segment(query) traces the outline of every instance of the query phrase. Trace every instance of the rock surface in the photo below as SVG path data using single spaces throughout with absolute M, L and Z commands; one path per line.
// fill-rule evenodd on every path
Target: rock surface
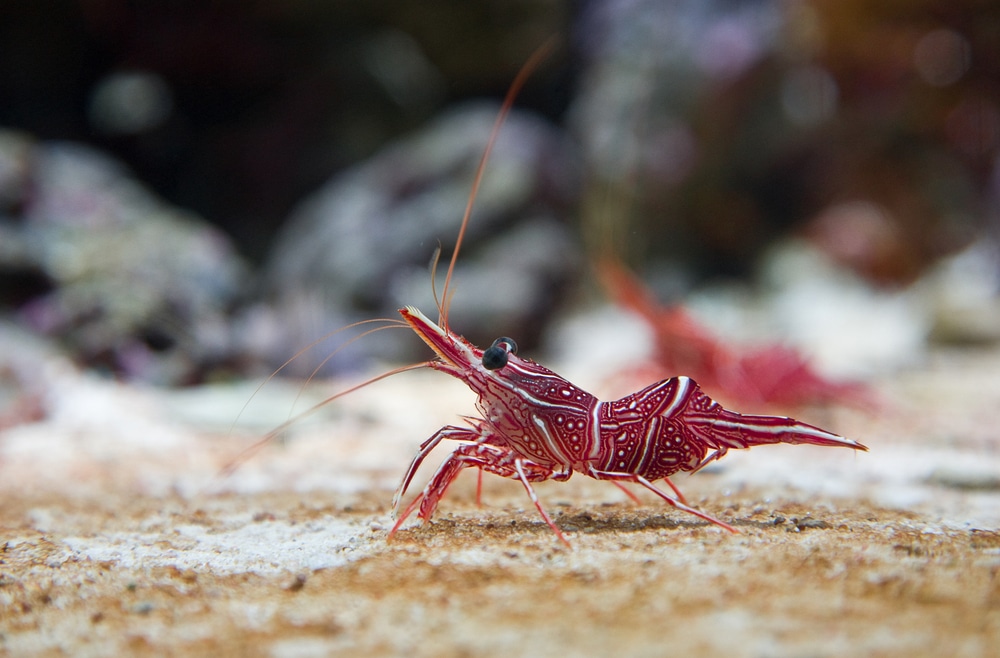
M 239 415 L 253 385 L 166 392 L 132 388 L 84 377 L 57 361 L 38 364 L 50 374 L 47 419 L 0 432 L 0 650 L 15 655 L 497 655 L 770 655 L 989 656 L 1000 642 L 1000 444 L 995 425 L 1000 399 L 1000 350 L 938 350 L 919 368 L 875 382 L 888 402 L 877 415 L 848 410 L 805 411 L 799 417 L 866 442 L 871 453 L 783 445 L 730 454 L 710 470 L 677 481 L 694 505 L 735 525 L 741 534 L 729 535 L 647 498 L 635 506 L 612 486 L 582 478 L 538 485 L 539 496 L 575 546 L 566 551 L 537 516 L 517 483 L 486 478 L 483 509 L 475 506 L 475 478 L 460 478 L 430 525 L 408 526 L 387 543 L 391 492 L 416 446 L 436 428 L 473 409 L 471 395 L 458 383 L 431 372 L 415 372 L 378 383 L 293 425 L 282 441 L 261 449 L 226 479 L 218 471 L 270 427 L 349 382 L 328 382 L 299 394 L 298 385 L 271 381 Z M 596 392 L 600 382 L 577 381 Z

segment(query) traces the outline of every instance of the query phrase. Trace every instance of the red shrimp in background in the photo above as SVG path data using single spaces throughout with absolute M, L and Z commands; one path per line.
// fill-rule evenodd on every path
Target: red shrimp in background
M 653 331 L 654 350 L 649 364 L 635 368 L 632 377 L 636 379 L 681 372 L 697 380 L 704 388 L 730 401 L 756 408 L 800 408 L 807 405 L 842 404 L 868 409 L 877 405 L 872 392 L 864 383 L 832 381 L 816 372 L 805 358 L 794 349 L 780 344 L 731 347 L 720 340 L 680 305 L 661 305 L 640 279 L 617 260 L 606 258 L 597 264 L 598 275 L 608 294 L 615 303 L 642 318 Z

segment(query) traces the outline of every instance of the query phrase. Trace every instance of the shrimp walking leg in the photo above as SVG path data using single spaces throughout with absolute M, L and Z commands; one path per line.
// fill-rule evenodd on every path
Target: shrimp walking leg
M 596 479 L 617 482 L 627 481 L 637 483 L 656 494 L 665 501 L 677 509 L 694 515 L 733 533 L 739 533 L 736 529 L 724 522 L 687 505 L 683 502 L 670 496 L 656 486 L 646 478 L 640 475 L 629 473 L 621 473 L 592 470 L 589 474 Z M 668 479 L 667 481 L 676 492 L 677 490 Z
M 462 470 L 468 468 L 476 468 L 504 477 L 520 481 L 543 519 L 562 541 L 568 545 L 568 541 L 543 508 L 530 483 L 560 477 L 551 468 L 523 459 L 510 449 L 483 442 L 462 445 L 455 449 L 445 460 L 423 490 L 406 508 L 399 516 L 389 535 L 393 535 L 411 513 L 419 508 L 418 517 L 423 520 L 430 519 L 448 488 Z M 441 431 L 424 443 L 430 449 L 443 438 Z M 414 462 L 422 459 L 423 447 Z
M 442 440 L 469 441 L 478 441 L 480 436 L 476 431 L 470 428 L 449 425 L 441 428 L 437 432 L 422 443 L 402 479 L 393 497 L 392 506 L 393 516 L 397 513 L 400 501 L 408 488 L 415 474 L 426 457 Z

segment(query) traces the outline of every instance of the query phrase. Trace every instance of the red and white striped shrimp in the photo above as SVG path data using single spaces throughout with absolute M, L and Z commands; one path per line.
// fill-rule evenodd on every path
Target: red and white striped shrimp
M 448 487 L 462 470 L 471 467 L 520 481 L 542 517 L 564 543 L 568 541 L 542 507 L 530 483 L 548 479 L 567 480 L 575 471 L 599 480 L 636 483 L 652 491 L 673 506 L 735 533 L 731 526 L 687 505 L 679 491 L 667 478 L 680 471 L 696 471 L 734 449 L 774 443 L 808 444 L 868 450 L 862 444 L 787 417 L 740 414 L 723 408 L 688 377 L 672 377 L 615 401 L 601 401 L 543 366 L 517 355 L 514 341 L 503 336 L 485 351 L 431 321 L 414 307 L 399 310 L 405 321 L 440 357 L 426 365 L 464 381 L 477 395 L 481 418 L 469 419 L 469 426 L 445 426 L 422 444 L 398 488 L 393 504 L 394 512 L 423 459 L 443 440 L 463 441 L 445 460 L 420 494 L 398 517 L 390 537 L 419 505 L 419 518 L 429 520 Z M 676 494 L 671 497 L 652 483 L 664 478 Z

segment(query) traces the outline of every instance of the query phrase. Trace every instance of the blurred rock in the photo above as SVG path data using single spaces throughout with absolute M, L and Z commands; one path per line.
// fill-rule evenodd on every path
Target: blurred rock
M 759 251 L 776 235 L 775 218 L 760 208 L 759 172 L 779 146 L 774 133 L 783 131 L 779 115 L 751 107 L 755 88 L 742 82 L 761 66 L 780 41 L 782 22 L 780 3 L 770 1 L 734 3 L 715 0 L 671 2 L 610 0 L 586 4 L 577 24 L 577 43 L 584 69 L 567 118 L 571 132 L 580 142 L 588 175 L 588 192 L 601 201 L 583 204 L 583 221 L 590 248 L 613 253 L 622 261 L 662 264 L 702 277 L 720 274 L 743 275 Z
M 918 287 L 928 299 L 932 312 L 933 321 L 930 338 L 939 343 L 970 346 L 995 344 L 1000 341 L 1000 253 L 996 244 L 985 240 L 980 240 L 961 252 L 942 261 L 920 282 Z
M 261 261 L 280 222 L 302 197 L 336 172 L 369 156 L 387 142 L 424 124 L 450 104 L 466 98 L 501 95 L 532 50 L 549 35 L 565 31 L 571 4 L 565 0 L 457 3 L 452 0 L 420 0 L 416 2 L 166 3 L 80 2 L 4 3 L 0 28 L 0 125 L 14 126 L 45 139 L 57 138 L 87 143 L 127 163 L 137 177 L 173 203 L 191 209 L 223 229 L 250 259 Z M 564 93 L 553 102 L 541 100 L 536 106 L 564 106 Z M 535 76 L 528 87 L 535 86 L 545 76 Z
M 99 131 L 114 135 L 133 135 L 156 129 L 166 122 L 172 111 L 173 102 L 168 84 L 159 76 L 152 72 L 131 70 L 111 73 L 98 83 L 91 96 L 89 104 L 90 123 Z
M 52 343 L 42 337 L 34 335 L 11 322 L 0 319 L 0 431 L 10 427 L 40 420 L 49 415 L 52 405 L 53 380 L 62 374 L 75 371 L 73 367 Z
M 85 146 L 58 142 L 31 142 L 29 138 L 5 135 L 0 138 L 0 183 L 6 200 L 0 219 L 3 246 L 0 250 L 0 303 L 14 307 L 20 324 L 60 340 L 79 362 L 129 379 L 164 384 L 191 383 L 233 356 L 226 314 L 243 285 L 247 270 L 225 236 L 194 215 L 167 205 L 136 181 L 117 162 Z
M 829 376 L 863 380 L 920 363 L 926 354 L 926 340 L 930 330 L 931 318 L 926 299 L 916 289 L 888 290 L 879 288 L 804 240 L 790 239 L 774 244 L 762 260 L 762 279 L 765 293 L 754 308 L 769 333 L 780 336 L 809 356 L 819 371 Z
M 735 3 L 722 0 L 670 2 L 609 0 L 586 4 L 578 25 L 577 44 L 584 63 L 580 88 L 571 106 L 570 125 L 580 140 L 596 192 L 608 187 L 625 202 L 610 210 L 583 205 L 591 245 L 603 247 L 609 235 L 618 255 L 641 271 L 674 267 L 703 280 L 721 275 L 742 278 L 752 275 L 765 248 L 792 233 L 806 234 L 821 249 L 875 284 L 895 288 L 915 281 L 941 258 L 961 250 L 980 233 L 999 196 L 990 183 L 1000 151 L 1000 101 L 995 92 L 998 80 L 996 34 L 1000 13 L 983 11 L 978 3 L 928 0 L 890 7 L 861 1 L 784 3 L 775 0 Z
M 385 149 L 370 160 L 339 175 L 298 207 L 280 236 L 266 269 L 266 291 L 280 316 L 282 352 L 352 321 L 374 317 L 397 317 L 396 309 L 411 303 L 434 316 L 429 263 L 438 244 L 444 249 L 437 270 L 437 288 L 440 292 L 477 166 L 499 108 L 493 104 L 472 104 L 450 111 L 420 132 Z M 530 348 L 578 273 L 581 257 L 566 219 L 575 183 L 566 140 L 554 128 L 538 118 L 515 110 L 510 114 L 490 157 L 450 288 L 455 293 L 449 317 L 453 328 L 475 342 L 488 343 L 501 334 L 516 336 L 519 343 Z M 414 358 L 424 353 L 421 343 L 393 336 L 386 340 L 365 339 L 370 350 L 386 358 Z

